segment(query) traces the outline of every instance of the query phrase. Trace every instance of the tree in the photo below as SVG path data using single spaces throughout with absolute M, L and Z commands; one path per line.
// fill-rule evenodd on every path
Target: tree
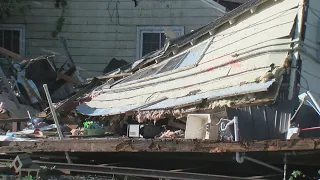
M 19 11 L 19 12 L 24 14 L 26 9 L 30 8 L 30 5 L 28 4 L 28 0 L 2 0 L 0 3 L 0 20 L 9 18 L 15 11 Z M 55 1 L 55 7 L 57 8 L 61 8 L 62 10 L 60 17 L 58 18 L 56 22 L 55 29 L 51 32 L 52 37 L 56 37 L 62 30 L 63 26 L 65 22 L 65 16 L 64 18 L 65 8 L 68 2 L 65 0 L 52 0 Z
M 11 16 L 13 12 L 18 10 L 23 11 L 22 9 L 24 9 L 24 4 L 23 6 L 21 0 L 2 0 L 4 1 L 0 2 L 0 18 L 2 19 L 6 19 Z

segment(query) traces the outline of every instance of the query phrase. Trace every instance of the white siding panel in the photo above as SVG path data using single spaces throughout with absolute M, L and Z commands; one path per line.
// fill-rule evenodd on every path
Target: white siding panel
M 234 51 L 262 43 L 269 40 L 287 36 L 290 34 L 293 27 L 294 18 L 297 13 L 297 9 L 293 9 L 286 12 L 279 17 L 270 19 L 272 20 L 261 22 L 261 17 L 255 16 L 249 19 L 245 20 L 240 23 L 235 27 L 230 28 L 226 31 L 217 34 L 213 44 L 216 44 L 208 49 L 208 53 L 214 53 L 210 57 L 210 59 L 214 57 L 219 57 L 226 53 L 224 47 L 228 46 L 228 49 L 233 49 Z M 274 10 L 270 9 L 260 14 L 265 18 L 273 16 Z M 204 56 L 203 63 L 207 60 Z M 260 38 L 254 38 L 253 36 L 256 36 Z M 275 14 L 279 14 L 276 10 Z M 252 26 L 252 29 L 247 27 Z M 279 29 L 283 29 L 280 32 Z M 269 16 L 265 15 L 269 14 Z

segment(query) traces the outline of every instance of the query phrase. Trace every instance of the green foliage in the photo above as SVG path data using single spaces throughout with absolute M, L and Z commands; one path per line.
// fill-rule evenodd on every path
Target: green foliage
M 65 7 L 67 6 L 67 1 L 65 0 L 56 0 L 55 6 L 56 8 L 60 8 L 61 6 L 62 10 L 60 17 L 57 20 L 55 24 L 55 30 L 51 33 L 52 37 L 57 37 L 57 36 L 62 30 L 64 23 L 65 23 L 65 19 L 64 15 L 65 11 Z
M 65 0 L 56 0 L 55 7 L 57 8 L 62 7 L 63 8 L 67 5 L 67 1 Z
M 302 172 L 297 170 L 296 170 L 292 172 L 290 177 L 289 180 L 302 179 L 311 179 L 309 180 L 315 179 L 320 180 L 319 177 L 314 177 L 312 178 L 308 176 Z M 318 174 L 320 175 L 320 170 L 318 170 Z
M 85 129 L 96 129 L 103 128 L 103 125 L 101 126 L 97 123 L 93 121 L 87 121 L 83 123 Z
M 6 19 L 11 16 L 14 11 L 19 11 L 23 13 L 25 12 L 25 8 L 28 6 L 22 2 L 26 0 L 2 0 L 2 2 L 0 2 L 0 19 Z
M 26 8 L 30 8 L 28 3 L 26 2 L 29 0 L 2 0 L 0 3 L 0 19 L 5 19 L 9 18 L 12 14 L 13 12 L 18 11 L 24 14 L 26 9 Z M 53 36 L 51 37 L 56 37 L 62 30 L 63 26 L 65 22 L 65 16 L 64 18 L 65 9 L 66 5 L 67 7 L 67 0 L 52 0 L 55 1 L 55 5 L 54 3 L 55 8 L 61 8 L 62 10 L 60 17 L 59 17 L 55 23 L 55 27 L 51 34 Z
M 291 178 L 290 176 L 289 180 L 293 180 L 302 176 L 302 177 L 306 177 L 305 176 L 301 171 L 293 171 L 291 174 Z
M 55 30 L 51 32 L 52 37 L 55 37 L 53 38 L 57 37 L 57 36 L 62 30 L 63 26 L 65 22 L 65 16 L 64 18 L 62 14 L 57 20 L 55 24 Z
M 22 180 L 34 180 L 33 176 L 29 175 L 29 176 L 22 177 Z

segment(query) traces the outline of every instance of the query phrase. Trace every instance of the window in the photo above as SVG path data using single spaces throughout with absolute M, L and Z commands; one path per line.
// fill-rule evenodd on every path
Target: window
M 137 28 L 137 57 L 135 58 L 139 59 L 145 55 L 149 53 L 157 50 L 162 48 L 164 46 L 165 42 L 165 38 L 164 31 L 167 29 L 171 29 L 179 35 L 179 36 L 184 34 L 184 27 L 178 26 L 180 27 L 174 26 L 160 26 L 162 27 L 156 26 L 140 26 L 138 27 Z
M 180 55 L 174 57 L 170 60 L 168 60 L 168 62 L 156 73 L 158 74 L 169 71 L 175 69 L 186 56 L 189 53 L 187 52 L 185 53 L 184 53 Z
M 2 47 L 18 54 L 23 55 L 24 55 L 24 27 L 23 25 L 5 24 L 1 24 L 0 27 L 0 47 Z
M 211 41 L 211 39 L 209 39 L 193 47 L 186 51 L 175 56 L 167 61 L 157 73 L 154 74 L 158 74 L 176 69 L 188 67 L 193 67 L 197 65 L 198 63 L 202 58 L 202 56 L 205 52 Z
M 187 50 L 160 63 L 152 67 L 147 68 L 138 72 L 137 72 L 120 83 L 124 83 L 148 77 L 177 69 L 184 68 L 191 68 L 197 65 L 200 60 L 201 60 L 203 55 L 206 51 L 211 43 L 212 38 L 209 39 Z

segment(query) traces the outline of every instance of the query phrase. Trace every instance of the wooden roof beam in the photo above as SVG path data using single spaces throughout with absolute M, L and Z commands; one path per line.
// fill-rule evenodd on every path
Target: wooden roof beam
M 238 142 L 225 143 L 208 140 L 197 140 L 175 139 L 152 139 L 148 140 L 144 139 L 126 139 L 120 138 L 116 139 L 64 139 L 63 140 L 51 139 L 31 141 L 10 141 L 0 142 L 0 153 L 19 152 L 70 152 L 68 151 L 77 152 L 192 152 L 211 153 L 234 152 L 270 152 L 293 151 L 318 150 L 320 149 L 320 138 L 310 139 L 296 139 L 287 141 L 283 140 L 268 140 L 260 141 Z

